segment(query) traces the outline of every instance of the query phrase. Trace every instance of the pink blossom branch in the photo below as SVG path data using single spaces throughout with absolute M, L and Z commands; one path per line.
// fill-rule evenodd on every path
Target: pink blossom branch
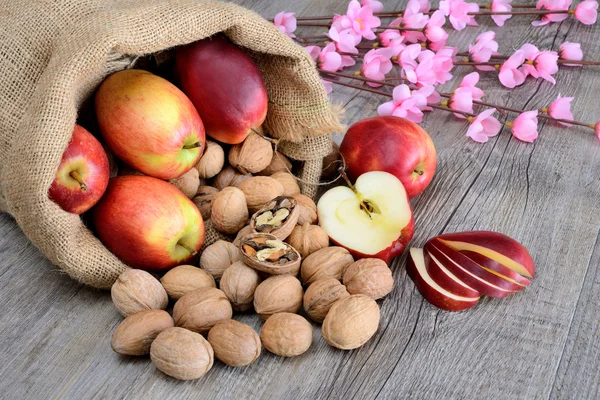
M 423 28 L 407 28 L 395 26 L 381 26 L 377 28 L 374 30 L 381 31 L 389 29 L 392 30 L 406 31 L 410 31 L 423 32 Z M 296 26 L 303 27 L 328 27 L 332 26 L 330 24 L 310 23 L 299 22 Z
M 459 61 L 454 63 L 454 65 L 461 66 L 493 66 L 499 68 L 502 62 L 495 61 L 483 62 L 467 62 Z M 590 61 L 576 60 L 562 59 L 558 59 L 557 62 L 559 64 L 567 64 L 590 65 L 600 65 L 600 61 Z

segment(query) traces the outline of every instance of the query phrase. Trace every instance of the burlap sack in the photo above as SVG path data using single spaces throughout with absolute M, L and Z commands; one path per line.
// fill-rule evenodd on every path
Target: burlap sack
M 306 182 L 317 182 L 321 157 L 330 150 L 328 134 L 341 128 L 336 114 L 331 107 L 310 57 L 270 23 L 254 13 L 232 4 L 211 1 L 173 0 L 15 0 L 2 2 L 0 10 L 0 210 L 9 212 L 34 244 L 54 263 L 76 280 L 98 288 L 109 288 L 120 273 L 127 268 L 94 237 L 77 215 L 66 213 L 48 198 L 47 193 L 71 134 L 81 104 L 108 74 L 130 66 L 136 57 L 188 43 L 222 31 L 255 58 L 265 78 L 270 102 L 266 125 L 274 137 L 299 142 L 310 136 L 306 143 L 289 147 L 282 141 L 280 149 L 299 160 L 307 160 L 300 179 Z M 304 185 L 304 191 L 313 194 L 313 185 Z

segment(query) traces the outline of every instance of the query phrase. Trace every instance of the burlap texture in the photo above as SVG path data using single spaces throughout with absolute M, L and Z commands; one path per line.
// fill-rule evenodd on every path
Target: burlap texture
M 342 129 L 336 112 L 332 110 L 312 61 L 305 51 L 279 32 L 273 25 L 252 12 L 232 4 L 211 1 L 171 0 L 57 0 L 51 1 L 16 0 L 0 4 L 0 210 L 9 212 L 32 241 L 51 261 L 76 280 L 98 288 L 108 288 L 126 267 L 100 243 L 85 226 L 79 216 L 65 212 L 47 198 L 47 192 L 68 142 L 82 101 L 90 96 L 103 78 L 111 73 L 129 66 L 139 56 L 160 51 L 197 40 L 222 31 L 254 57 L 265 78 L 270 102 L 266 126 L 275 137 L 299 142 L 305 137 L 319 136 Z M 329 138 L 322 138 L 305 146 L 295 146 L 287 155 L 308 161 L 301 178 L 310 183 L 319 181 L 321 152 L 313 152 L 316 148 L 321 149 Z M 284 141 L 281 149 L 286 152 Z

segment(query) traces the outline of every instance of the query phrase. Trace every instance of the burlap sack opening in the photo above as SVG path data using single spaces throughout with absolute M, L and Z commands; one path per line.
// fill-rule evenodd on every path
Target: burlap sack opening
M 10 2 L 0 6 L 0 133 L 0 210 L 9 212 L 29 238 L 51 261 L 76 280 L 98 288 L 109 288 L 120 273 L 127 268 L 86 228 L 79 217 L 65 212 L 47 198 L 47 192 L 68 142 L 82 101 L 90 96 L 105 76 L 129 66 L 137 56 L 154 53 L 222 32 L 252 54 L 265 77 L 270 101 L 266 125 L 274 136 L 284 139 L 280 148 L 291 157 L 305 161 L 300 178 L 307 182 L 318 182 L 322 158 L 330 149 L 328 134 L 342 129 L 337 113 L 332 109 L 311 59 L 304 51 L 257 14 L 235 5 L 210 1 L 144 0 L 60 0 L 52 2 Z M 315 186 L 304 184 L 303 191 L 314 196 Z M 285 140 L 297 142 L 288 145 Z

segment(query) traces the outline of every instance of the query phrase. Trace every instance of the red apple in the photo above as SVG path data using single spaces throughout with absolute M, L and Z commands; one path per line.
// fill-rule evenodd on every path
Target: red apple
M 204 123 L 207 135 L 221 142 L 231 144 L 241 143 L 253 129 L 257 129 L 266 118 L 268 102 L 266 89 L 261 72 L 251 58 L 223 35 L 216 35 L 176 49 L 176 70 L 182 89 L 189 97 L 198 111 Z
M 531 281 L 505 266 L 479 253 L 471 251 L 464 250 L 460 252 L 488 271 L 497 275 L 511 282 L 525 287 L 530 285 Z
M 409 197 L 412 198 L 421 193 L 430 183 L 436 170 L 436 150 L 430 137 L 420 126 L 406 119 L 393 116 L 379 116 L 359 121 L 350 127 L 341 143 L 340 150 L 346 164 L 348 174 L 353 179 L 369 171 L 384 171 L 395 175 L 403 184 Z
M 203 244 L 205 232 L 202 217 L 197 207 L 183 193 L 167 182 L 149 176 L 130 175 L 111 178 L 104 196 L 92 210 L 92 221 L 98 236 L 105 246 L 125 263 L 133 268 L 158 271 L 167 269 L 187 262 L 196 254 Z
M 91 208 L 103 195 L 108 184 L 110 171 L 107 155 L 99 141 L 85 129 L 79 125 L 75 125 L 72 137 L 63 155 L 57 171 L 56 176 L 48 191 L 49 198 L 58 204 L 61 208 L 70 213 L 81 214 Z
M 380 171 L 372 171 L 360 176 L 353 187 L 340 186 L 330 189 L 320 199 L 317 206 L 319 224 L 325 231 L 333 242 L 340 246 L 347 248 L 355 258 L 379 258 L 389 264 L 390 259 L 402 253 L 403 249 L 412 238 L 414 229 L 414 221 L 412 211 L 404 187 L 396 177 L 388 173 Z
M 480 297 L 480 292 L 466 284 L 441 263 L 442 262 L 425 250 L 424 253 L 426 269 L 431 279 L 444 289 L 458 296 L 469 297 Z
M 118 72 L 108 77 L 100 86 L 95 98 L 95 107 L 99 125 L 106 143 L 113 153 L 134 169 L 144 174 L 162 179 L 172 179 L 182 175 L 193 167 L 201 156 L 205 146 L 205 136 L 203 124 L 193 104 L 178 88 L 166 80 L 146 71 L 132 69 Z

